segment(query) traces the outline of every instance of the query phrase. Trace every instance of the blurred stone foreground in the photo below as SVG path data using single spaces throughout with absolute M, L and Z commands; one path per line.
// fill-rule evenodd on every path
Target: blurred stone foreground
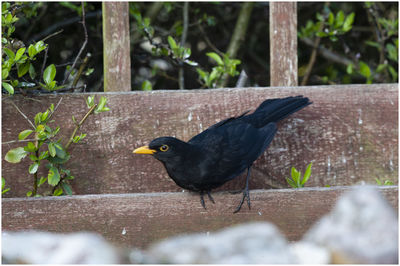
M 294 243 L 289 243 L 273 224 L 265 222 L 251 223 L 233 226 L 210 234 L 192 234 L 173 237 L 154 244 L 146 250 L 124 250 L 114 247 L 97 234 L 84 232 L 67 234 L 60 234 L 44 232 L 2 232 L 2 263 L 55 264 L 100 264 L 135 263 L 210 264 L 291 264 L 364 263 L 380 264 L 385 263 L 398 264 L 398 220 L 396 212 L 392 208 L 374 188 L 367 186 L 361 186 L 343 194 L 332 211 L 311 227 L 302 240 Z

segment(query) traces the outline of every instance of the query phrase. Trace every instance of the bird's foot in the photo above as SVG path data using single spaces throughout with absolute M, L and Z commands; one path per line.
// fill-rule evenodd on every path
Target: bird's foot
M 200 199 L 201 205 L 202 205 L 204 209 L 206 209 L 205 202 L 203 196 L 203 192 L 200 192 Z
M 206 208 L 204 198 L 204 192 L 200 192 L 200 198 L 201 204 L 204 208 L 205 210 Z M 215 204 L 215 202 L 212 196 L 211 195 L 210 191 L 207 191 L 207 193 L 208 197 L 213 204 Z
M 215 204 L 215 202 L 212 196 L 211 195 L 210 191 L 207 191 L 207 193 L 208 197 L 213 204 Z
M 237 207 L 235 211 L 232 213 L 236 213 L 239 212 L 244 202 L 245 198 L 247 198 L 247 204 L 249 209 L 251 209 L 250 196 L 249 191 L 248 189 L 244 189 L 243 192 L 243 196 L 240 203 Z

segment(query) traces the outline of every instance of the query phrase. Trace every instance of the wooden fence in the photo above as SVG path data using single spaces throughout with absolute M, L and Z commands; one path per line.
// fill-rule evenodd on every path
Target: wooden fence
M 10 164 L 4 160 L 5 152 L 19 144 L 2 145 L 2 175 L 11 191 L 3 195 L 2 203 L 3 230 L 16 230 L 37 229 L 59 232 L 87 230 L 98 232 L 118 245 L 143 247 L 155 240 L 178 233 L 211 231 L 229 225 L 255 220 L 272 221 L 292 240 L 298 239 L 318 219 L 330 210 L 339 195 L 355 184 L 365 183 L 376 184 L 375 178 L 394 181 L 395 186 L 382 186 L 378 188 L 397 211 L 398 203 L 398 84 L 318 86 L 297 87 L 296 25 L 296 4 L 272 2 L 270 6 L 271 14 L 271 56 L 271 84 L 276 87 L 177 91 L 95 93 L 96 97 L 106 96 L 111 111 L 89 118 L 81 130 L 88 134 L 82 143 L 71 147 L 71 160 L 66 164 L 76 178 L 71 184 L 75 195 L 62 197 L 24 198 L 26 192 L 31 189 L 32 177 L 27 173 L 28 159 L 19 164 Z M 250 181 L 252 209 L 245 207 L 237 214 L 231 214 L 241 196 L 220 191 L 243 188 L 244 176 L 227 183 L 214 196 L 216 204 L 207 204 L 208 210 L 201 209 L 198 194 L 183 192 L 168 176 L 161 164 L 152 157 L 131 154 L 134 148 L 146 144 L 155 137 L 170 135 L 186 140 L 224 118 L 241 114 L 247 110 L 253 110 L 266 98 L 302 95 L 309 97 L 313 104 L 279 123 L 277 135 L 268 149 L 255 163 Z M 85 99 L 89 94 L 69 94 L 43 95 L 30 98 L 18 96 L 2 101 L 2 143 L 17 139 L 18 133 L 30 126 L 9 101 L 13 101 L 25 114 L 32 115 L 45 110 L 52 103 L 63 100 L 54 116 L 54 124 L 61 127 L 60 135 L 66 140 L 73 130 L 72 115 L 79 119 L 86 111 Z M 285 179 L 293 166 L 303 171 L 309 162 L 313 162 L 312 176 L 305 189 L 288 189 Z M 126 88 L 124 84 L 113 85 L 115 78 L 126 75 L 127 62 L 116 56 L 119 51 L 126 54 L 127 48 L 106 53 L 106 64 L 123 64 L 119 69 L 124 73 L 108 73 L 108 92 L 120 87 Z M 107 14 L 119 14 L 116 18 L 127 19 L 119 12 L 128 12 L 115 3 L 104 3 L 105 24 L 108 20 Z M 115 21 L 104 28 L 107 32 L 123 25 Z M 284 19 L 286 27 L 279 27 Z M 276 45 L 277 40 L 283 45 Z

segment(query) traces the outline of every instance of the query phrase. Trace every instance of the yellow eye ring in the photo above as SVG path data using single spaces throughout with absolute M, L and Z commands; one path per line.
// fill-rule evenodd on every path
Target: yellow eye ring
M 168 150 L 169 149 L 168 145 L 163 145 L 160 147 L 160 151 L 164 152 Z

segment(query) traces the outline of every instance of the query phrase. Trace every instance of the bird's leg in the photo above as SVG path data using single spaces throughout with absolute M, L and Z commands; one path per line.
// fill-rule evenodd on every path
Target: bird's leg
M 206 208 L 203 196 L 204 194 L 204 193 L 202 190 L 200 193 L 200 198 L 201 204 L 204 208 L 205 210 Z
M 249 208 L 250 209 L 251 209 L 250 198 L 248 186 L 249 177 L 250 175 L 250 170 L 252 165 L 251 164 L 248 168 L 248 170 L 246 180 L 246 185 L 243 191 L 243 196 L 240 203 L 234 212 L 235 213 L 239 212 L 241 208 L 245 198 L 247 197 L 247 204 Z
M 215 204 L 215 202 L 212 196 L 211 197 L 210 191 L 207 191 L 207 193 L 208 197 L 213 204 Z

